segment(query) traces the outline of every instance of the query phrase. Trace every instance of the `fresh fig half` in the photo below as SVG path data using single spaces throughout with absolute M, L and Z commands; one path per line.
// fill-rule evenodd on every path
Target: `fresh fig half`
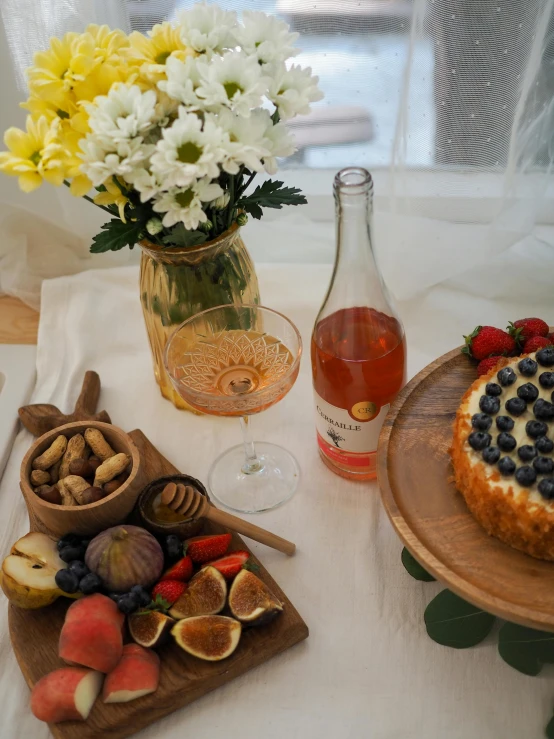
M 235 651 L 240 639 L 242 628 L 241 624 L 237 620 L 225 616 L 211 615 L 204 615 L 180 620 L 173 628 L 171 632 L 179 646 L 188 653 L 198 658 L 209 661 L 218 661 L 230 656 Z
M 172 627 L 175 623 L 174 619 L 167 615 L 158 611 L 151 610 L 135 613 L 128 617 L 128 623 L 130 634 L 134 641 L 142 647 L 151 648 L 155 648 L 162 645 L 167 639 Z
M 277 616 L 283 609 L 283 605 L 270 590 L 265 583 L 249 570 L 242 569 L 236 577 L 231 587 L 229 597 L 229 607 L 233 616 L 240 621 L 245 624 L 258 626 L 267 623 Z
M 205 615 L 213 615 L 222 611 L 226 603 L 227 591 L 226 581 L 219 571 L 213 567 L 209 566 L 201 570 L 189 581 L 187 590 L 173 605 L 168 614 L 175 619 L 182 619 Z

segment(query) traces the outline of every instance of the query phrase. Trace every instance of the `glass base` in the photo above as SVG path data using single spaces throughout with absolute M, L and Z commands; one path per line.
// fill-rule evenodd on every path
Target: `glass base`
M 300 467 L 292 454 L 280 446 L 264 442 L 255 442 L 260 467 L 256 472 L 244 473 L 245 454 L 243 445 L 238 445 L 226 451 L 215 460 L 209 472 L 208 481 L 210 496 L 219 503 L 230 509 L 245 513 L 255 513 L 275 508 L 290 499 L 296 490 L 300 477 Z

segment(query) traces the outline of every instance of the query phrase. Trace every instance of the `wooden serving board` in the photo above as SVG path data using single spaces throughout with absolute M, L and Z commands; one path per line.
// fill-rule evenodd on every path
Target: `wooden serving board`
M 437 359 L 413 378 L 396 399 L 385 421 L 379 442 L 378 477 L 383 502 L 393 526 L 410 552 L 431 573 L 461 597 L 489 612 L 513 622 L 538 629 L 554 631 L 554 563 L 535 559 L 506 545 L 487 534 L 471 515 L 461 494 L 455 490 L 448 451 L 451 444 L 454 418 L 462 396 L 477 376 L 474 365 L 456 349 Z
M 158 651 L 161 659 L 160 683 L 157 692 L 128 703 L 107 705 L 98 698 L 86 722 L 66 722 L 49 726 L 55 739 L 95 739 L 99 737 L 117 739 L 128 736 L 268 660 L 272 657 L 306 638 L 309 632 L 307 626 L 285 594 L 257 559 L 252 555 L 260 568 L 258 575 L 284 604 L 284 611 L 269 625 L 243 631 L 239 646 L 232 656 L 220 662 L 205 662 L 188 655 L 176 645 L 173 639 Z M 49 607 L 34 611 L 9 606 L 9 625 L 12 644 L 19 664 L 26 681 L 30 688 L 43 676 L 64 664 L 58 656 L 58 641 L 67 608 L 72 602 L 65 598 L 61 598 Z M 159 453 L 139 429 L 129 434 L 139 449 L 144 467 L 145 483 L 164 475 L 178 473 L 177 469 Z M 234 534 L 231 549 L 249 549 L 243 540 Z M 218 532 L 224 530 L 206 521 L 205 532 Z M 36 520 L 31 520 L 31 530 L 44 530 Z

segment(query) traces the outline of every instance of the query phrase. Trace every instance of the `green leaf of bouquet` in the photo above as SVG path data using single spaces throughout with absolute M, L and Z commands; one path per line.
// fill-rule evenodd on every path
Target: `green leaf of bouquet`
M 136 221 L 129 221 L 125 223 L 119 219 L 112 219 L 101 227 L 102 231 L 93 238 L 93 243 L 90 248 L 90 252 L 95 253 L 101 253 L 109 251 L 116 251 L 120 250 L 126 246 L 132 246 L 139 240 L 144 229 L 144 223 Z
M 258 220 L 262 219 L 263 213 L 262 208 L 257 203 L 253 202 L 252 203 L 248 202 L 241 203 L 241 208 L 253 217 Z
M 499 630 L 498 650 L 502 659 L 515 669 L 527 675 L 535 676 L 539 674 L 544 663 L 554 662 L 554 633 L 537 630 L 507 622 Z
M 549 739 L 554 739 L 554 716 L 553 716 L 545 728 L 545 736 Z
M 169 246 L 175 246 L 190 247 L 199 245 L 203 243 L 207 240 L 207 235 L 201 231 L 193 230 L 187 230 L 182 222 L 174 226 L 170 232 L 163 237 L 163 242 Z
M 459 649 L 469 648 L 478 644 L 487 637 L 495 621 L 495 617 L 472 605 L 448 590 L 442 590 L 428 605 L 424 614 L 424 619 L 429 637 L 439 644 Z
M 435 578 L 422 567 L 406 548 L 403 548 L 401 558 L 402 563 L 407 572 L 416 580 L 428 582 L 435 581 Z
M 292 187 L 285 187 L 282 181 L 268 179 L 261 184 L 249 195 L 239 199 L 238 203 L 239 207 L 251 212 L 248 208 L 251 204 L 256 204 L 262 207 L 280 209 L 285 205 L 296 205 L 305 204 L 307 201 L 300 189 Z

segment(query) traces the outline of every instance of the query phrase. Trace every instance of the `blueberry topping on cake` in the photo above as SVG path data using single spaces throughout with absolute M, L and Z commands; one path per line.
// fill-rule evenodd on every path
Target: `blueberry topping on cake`
M 500 402 L 499 398 L 486 395 L 482 395 L 480 399 L 479 404 L 480 410 L 485 413 L 493 415 L 499 412 L 500 406 Z
M 532 383 L 529 382 L 522 385 L 517 389 L 517 396 L 527 403 L 534 402 L 538 398 L 539 392 L 536 386 Z
M 550 500 L 554 498 L 554 479 L 550 478 L 543 478 L 538 484 L 538 489 L 543 498 Z
M 500 458 L 501 452 L 499 448 L 495 446 L 488 446 L 483 450 L 482 454 L 484 461 L 491 465 L 497 463 Z
M 527 465 L 523 465 L 516 470 L 515 475 L 517 482 L 524 487 L 528 487 L 532 485 L 536 480 L 537 474 L 534 468 Z
M 496 422 L 497 428 L 501 431 L 511 431 L 514 427 L 514 421 L 510 416 L 500 415 L 496 417 Z
M 544 436 L 537 439 L 535 443 L 535 447 L 539 453 L 543 454 L 547 454 L 551 453 L 554 449 L 554 442 L 549 438 Z
M 484 413 L 475 413 L 472 418 L 472 426 L 477 429 L 483 431 L 488 431 L 492 424 L 492 418 L 488 415 Z
M 513 416 L 518 416 L 522 415 L 525 411 L 527 407 L 526 401 L 519 397 L 508 399 L 505 405 L 506 410 Z
M 480 431 L 476 431 L 471 433 L 468 438 L 468 441 L 471 447 L 476 450 L 479 451 L 490 445 L 492 439 L 490 434 Z
M 547 371 L 540 374 L 538 379 L 541 386 L 546 389 L 554 388 L 554 372 Z
M 531 420 L 526 423 L 525 429 L 528 436 L 534 439 L 538 439 L 539 437 L 546 436 L 548 429 L 547 424 L 541 421 Z
M 507 387 L 513 384 L 517 381 L 517 376 L 513 369 L 509 367 L 505 367 L 497 373 L 497 377 L 499 382 L 503 387 Z
M 536 352 L 536 358 L 538 362 L 541 366 L 549 367 L 554 366 L 554 347 L 546 347 Z
M 518 365 L 519 372 L 526 377 L 531 377 L 535 375 L 537 371 L 538 367 L 538 363 L 529 357 L 526 357 L 519 362 Z
M 533 407 L 533 411 L 536 418 L 540 420 L 549 421 L 554 420 L 554 406 L 552 403 L 541 398 L 539 398 L 535 403 Z
M 516 463 L 509 457 L 505 456 L 499 460 L 498 464 L 498 468 L 502 475 L 509 476 L 513 475 L 516 469 Z
M 554 470 L 554 461 L 550 457 L 540 456 L 535 458 L 533 462 L 533 466 L 535 470 L 538 474 L 545 475 L 550 475 Z
M 497 444 L 501 450 L 507 452 L 511 451 L 515 449 L 517 445 L 516 439 L 510 434 L 506 432 L 503 432 L 498 435 Z
M 485 391 L 488 396 L 492 396 L 494 397 L 502 395 L 502 388 L 496 383 L 491 382 L 486 385 Z
M 535 447 L 528 444 L 526 444 L 519 447 L 517 451 L 519 458 L 524 462 L 530 462 L 536 457 L 538 453 Z

